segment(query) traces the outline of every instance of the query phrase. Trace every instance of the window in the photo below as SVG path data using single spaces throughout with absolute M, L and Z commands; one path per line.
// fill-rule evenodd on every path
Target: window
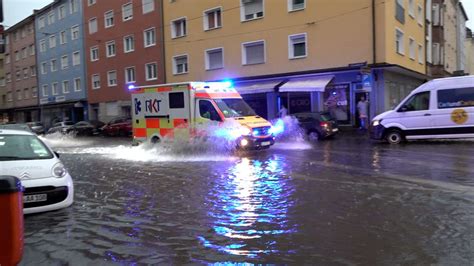
M 19 61 L 20 59 L 20 53 L 17 51 L 15 51 L 15 61 Z
M 11 82 L 11 73 L 6 73 L 6 82 L 9 83 Z
M 98 46 L 95 46 L 90 48 L 90 55 L 91 59 L 89 60 L 94 61 L 100 60 L 99 59 L 99 50 Z
M 0 78 L 0 86 L 3 87 L 6 85 L 6 81 L 5 78 Z
M 24 29 L 21 29 L 21 38 L 24 38 L 26 35 L 26 29 L 22 28 Z
M 96 2 L 96 0 L 87 0 L 88 2 L 88 6 L 94 5 Z
M 75 78 L 74 81 L 74 91 L 79 91 L 83 90 L 81 88 L 81 79 L 79 78 Z
M 48 96 L 48 85 L 43 85 L 42 88 L 42 95 L 44 96 Z
M 55 35 L 51 35 L 49 38 L 49 47 L 52 48 L 56 47 L 56 39 Z
M 57 71 L 57 60 L 55 59 L 51 59 L 50 64 L 51 72 L 53 72 Z
M 401 30 L 397 29 L 396 30 L 396 52 L 402 55 L 404 55 L 404 34 Z
M 432 16 L 433 26 L 439 26 L 441 22 L 441 12 L 440 5 L 438 4 L 433 3 L 432 10 Z
M 5 63 L 8 64 L 10 63 L 11 59 L 10 60 L 10 55 L 9 54 L 5 54 Z
M 80 64 L 80 53 L 81 52 L 77 51 L 73 53 L 72 61 L 72 65 L 75 66 Z
M 22 71 L 18 70 L 16 72 L 16 80 L 21 80 L 21 72 Z
M 117 84 L 117 74 L 115 70 L 113 71 L 108 71 L 107 75 L 108 85 L 109 87 L 116 86 Z
M 93 34 L 93 33 L 97 32 L 97 19 L 95 18 L 91 18 L 89 21 L 89 34 Z
M 156 45 L 156 37 L 155 28 L 151 28 L 144 31 L 144 46 L 147 47 L 153 46 Z
M 60 34 L 60 44 L 62 45 L 67 43 L 67 40 L 66 31 L 61 31 Z
M 410 59 L 414 60 L 415 58 L 415 42 L 413 38 L 409 38 L 409 55 Z
M 47 69 L 46 71 L 47 67 L 47 63 L 46 62 L 42 62 L 41 65 L 41 74 L 43 74 L 43 75 L 47 73 Z
M 441 61 L 440 46 L 440 44 L 438 43 L 433 43 L 433 65 L 439 65 Z
M 424 20 L 423 13 L 423 7 L 419 5 L 418 4 L 417 10 L 417 14 L 418 12 L 417 17 L 418 23 L 421 27 L 423 24 L 423 18 Z
M 222 26 L 221 9 L 222 8 L 217 8 L 207 11 L 205 11 L 204 16 L 204 30 L 209 30 L 219 28 Z
M 172 29 L 171 34 L 172 32 L 172 38 L 176 38 L 185 36 L 186 34 L 186 20 L 185 18 L 182 18 L 172 21 L 171 25 Z
M 70 3 L 70 10 L 71 14 L 77 12 L 79 10 L 79 6 L 77 2 L 77 0 L 71 0 Z
M 92 88 L 95 89 L 99 89 L 100 87 L 100 78 L 99 74 L 94 74 L 92 77 Z
M 52 95 L 58 95 L 59 93 L 58 87 L 58 83 L 57 82 L 53 82 L 55 83 L 52 83 Z
M 154 0 L 142 0 L 142 8 L 143 14 L 149 13 L 153 11 L 154 11 L 155 7 L 154 4 Z
M 265 63 L 265 48 L 264 41 L 260 41 L 256 42 L 246 43 L 242 44 L 243 51 L 242 52 L 242 64 L 245 65 L 258 64 Z
M 71 39 L 74 40 L 78 39 L 79 37 L 79 26 L 73 26 L 71 29 Z
M 129 36 L 124 37 L 124 52 L 126 53 L 134 51 L 134 37 L 133 35 L 129 35 Z
M 64 19 L 66 15 L 66 10 L 65 5 L 61 5 L 59 8 L 58 17 L 59 20 Z
M 30 55 L 35 55 L 35 47 L 33 44 L 29 46 L 29 51 Z
M 263 17 L 264 13 L 263 0 L 241 0 L 241 21 L 244 21 L 251 20 Z
M 211 102 L 208 100 L 200 100 L 199 103 L 199 112 L 201 117 L 207 119 L 209 119 L 213 121 L 221 121 L 220 117 L 219 117 L 218 113 Z
M 37 87 L 32 87 L 31 92 L 32 98 L 37 98 L 38 94 Z
M 133 7 L 131 2 L 122 6 L 122 17 L 123 21 L 127 21 L 132 19 L 133 17 Z
M 23 78 L 26 79 L 28 78 L 29 69 L 28 68 L 24 68 L 23 71 Z
M 69 81 L 65 80 L 67 81 L 62 81 L 62 89 L 63 93 L 69 93 Z
M 49 25 L 54 23 L 55 21 L 55 16 L 54 11 L 50 11 L 52 12 L 49 12 L 48 17 L 48 23 Z
M 40 46 L 40 52 L 45 52 L 46 50 L 46 40 L 42 39 L 44 40 L 40 40 L 39 44 Z
M 182 92 L 176 92 L 172 93 L 169 93 L 169 108 L 172 109 L 178 109 L 185 108 L 184 93 Z
M 288 9 L 291 13 L 291 11 L 296 11 L 305 9 L 305 0 L 288 0 Z
M 415 5 L 414 0 L 408 0 L 408 14 L 413 18 L 415 18 Z
M 110 41 L 106 43 L 106 56 L 108 57 L 112 57 L 116 55 L 115 41 Z
M 17 100 L 22 100 L 22 95 L 21 90 L 17 90 L 16 92 L 17 96 Z
M 147 81 L 152 80 L 156 80 L 157 78 L 157 64 L 155 63 L 147 63 L 145 69 L 146 67 L 146 79 Z
M 23 91 L 24 97 L 23 95 L 24 99 L 29 99 L 29 95 L 30 97 L 29 93 L 29 89 L 27 88 L 26 87 Z
M 179 56 L 175 56 L 173 59 L 173 74 L 183 74 L 188 72 L 188 56 L 186 55 L 183 55 Z
M 134 82 L 136 81 L 135 78 L 135 68 L 133 67 L 129 67 L 125 69 L 125 79 L 126 83 Z
M 411 97 L 405 102 L 401 108 L 401 109 L 405 109 L 403 110 L 398 110 L 401 111 L 417 111 L 428 110 L 429 108 L 430 93 L 428 90 L 427 92 L 423 92 L 416 94 Z
M 405 22 L 405 11 L 403 1 L 405 0 L 396 0 L 396 11 L 395 18 L 402 24 L 406 23 Z
M 453 108 L 457 108 L 470 107 L 474 106 L 474 92 L 473 94 L 474 87 L 469 88 L 465 88 L 449 89 L 438 90 L 437 94 L 438 96 L 438 109 Z
M 12 92 L 8 92 L 7 95 L 7 101 L 12 102 L 10 101 L 14 101 L 13 100 Z
M 38 21 L 38 25 L 39 29 L 41 29 L 45 27 L 45 17 L 43 16 L 39 18 Z
M 25 47 L 26 48 L 22 48 L 22 59 L 25 59 L 27 57 L 28 51 L 27 53 L 27 48 Z
M 206 70 L 211 70 L 223 68 L 223 48 L 218 48 L 214 49 L 210 49 L 205 51 L 205 62 Z
M 104 22 L 105 28 L 108 28 L 114 26 L 114 14 L 113 10 L 109 10 L 111 11 L 107 11 L 104 16 Z
M 306 34 L 289 35 L 289 58 L 292 59 L 299 58 L 303 58 L 307 56 L 307 55 Z
M 36 76 L 36 67 L 34 66 L 30 66 L 29 70 L 30 68 L 30 74 L 32 77 Z
M 423 64 L 424 58 L 423 46 L 420 43 L 418 46 L 418 62 L 421 64 Z
M 69 62 L 68 61 L 68 55 L 65 55 L 61 57 L 61 69 L 67 69 L 68 67 Z

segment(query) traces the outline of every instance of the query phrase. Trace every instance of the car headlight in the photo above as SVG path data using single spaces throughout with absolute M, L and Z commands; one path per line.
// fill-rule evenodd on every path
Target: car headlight
M 247 136 L 251 134 L 251 130 L 249 128 L 245 127 L 241 127 L 240 130 L 240 134 L 243 136 Z
M 56 163 L 53 167 L 52 169 L 52 173 L 54 177 L 60 178 L 64 177 L 67 173 L 67 171 L 62 163 Z
M 380 125 L 381 120 L 374 120 L 372 123 L 373 126 L 376 126 Z

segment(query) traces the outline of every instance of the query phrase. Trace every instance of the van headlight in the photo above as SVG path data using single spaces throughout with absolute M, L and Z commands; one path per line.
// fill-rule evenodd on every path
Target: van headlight
M 54 177 L 60 178 L 64 177 L 67 173 L 67 171 L 62 163 L 56 163 L 53 167 L 52 169 L 52 173 Z
M 379 126 L 381 122 L 381 120 L 375 120 L 372 122 L 372 126 Z

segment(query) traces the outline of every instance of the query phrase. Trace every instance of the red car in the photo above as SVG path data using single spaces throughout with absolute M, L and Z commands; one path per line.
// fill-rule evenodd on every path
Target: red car
M 132 123 L 131 118 L 115 118 L 106 124 L 101 130 L 104 136 L 131 136 L 132 134 Z

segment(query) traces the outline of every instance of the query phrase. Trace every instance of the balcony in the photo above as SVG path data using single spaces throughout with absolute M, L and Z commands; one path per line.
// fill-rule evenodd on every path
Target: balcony
M 396 14 L 395 16 L 398 21 L 402 24 L 406 23 L 405 22 L 405 10 L 397 1 L 396 4 Z

